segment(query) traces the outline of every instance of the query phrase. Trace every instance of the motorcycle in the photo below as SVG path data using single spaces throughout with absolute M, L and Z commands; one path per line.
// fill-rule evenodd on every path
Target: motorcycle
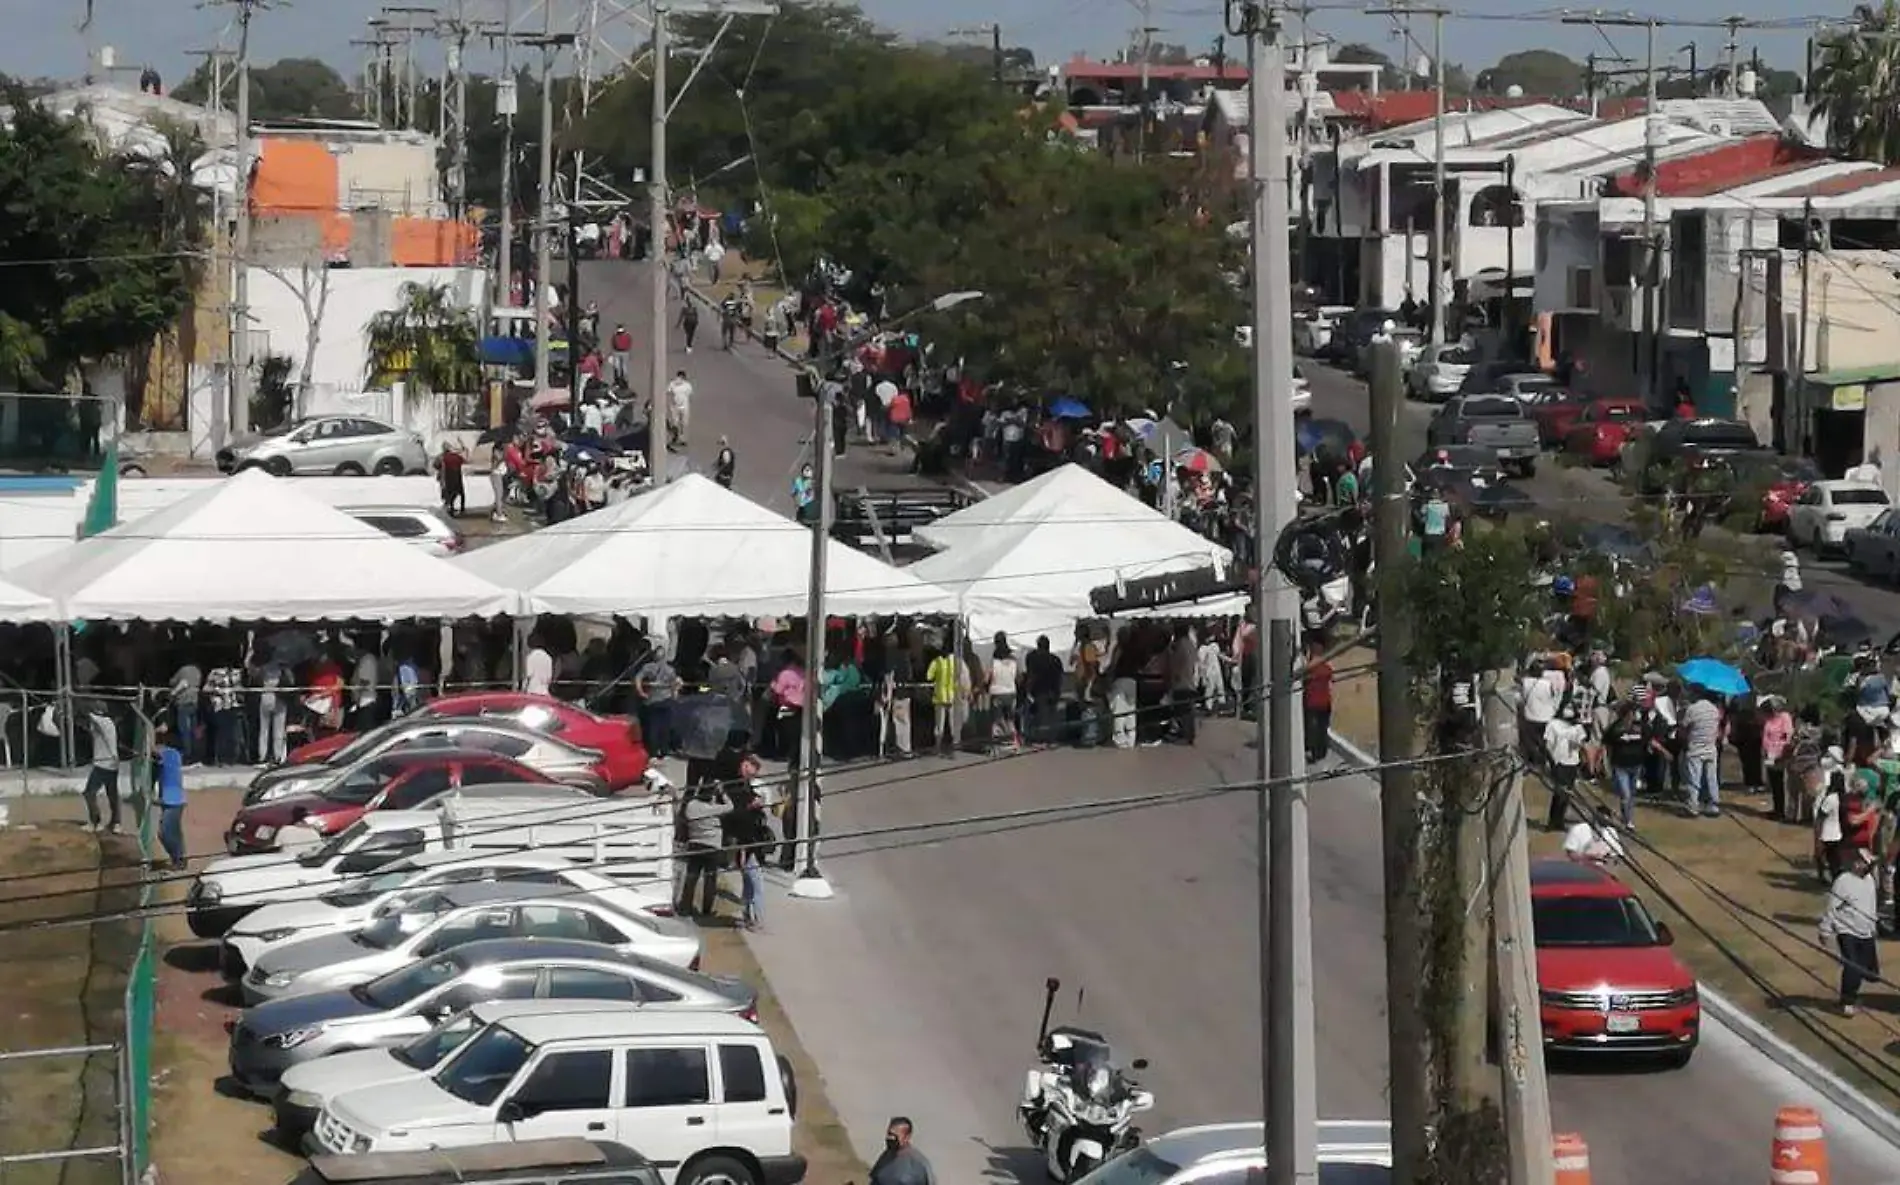
M 1112 1049 L 1102 1033 L 1064 1024 L 1051 1028 L 1050 1020 L 1060 981 L 1052 977 L 1045 982 L 1046 996 L 1037 1038 L 1039 1065 L 1028 1072 L 1018 1114 L 1025 1133 L 1043 1157 L 1050 1180 L 1062 1183 L 1075 1182 L 1101 1164 L 1139 1145 L 1142 1133 L 1131 1122 L 1137 1114 L 1152 1109 L 1156 1100 L 1114 1064 Z M 1135 1059 L 1129 1069 L 1138 1072 L 1148 1068 L 1146 1059 Z

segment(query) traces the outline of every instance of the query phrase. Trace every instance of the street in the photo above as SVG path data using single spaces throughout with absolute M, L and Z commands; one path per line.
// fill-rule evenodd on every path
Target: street
M 808 1051 L 824 1070 L 829 1097 L 865 1156 L 873 1155 L 889 1115 L 910 1114 L 942 1180 L 1042 1180 L 1015 1127 L 1013 1109 L 1030 1062 L 1045 976 L 1064 981 L 1056 1016 L 1105 1031 L 1124 1057 L 1152 1060 L 1144 1079 L 1159 1101 L 1144 1130 L 1258 1116 L 1260 1095 L 1254 803 L 1238 795 L 1081 818 L 971 826 L 830 843 L 823 866 L 839 896 L 827 903 L 779 899 L 753 948 Z M 1598 1185 L 1763 1179 L 1776 1107 L 1805 1101 L 1823 1108 L 1836 1185 L 1885 1185 L 1896 1154 L 1725 1030 L 1706 1022 L 1701 1049 L 1685 1071 L 1611 1067 L 1552 1075 L 1555 1129 L 1585 1136 Z M 1322 1118 L 1383 1118 L 1386 1056 L 1379 825 L 1374 785 L 1360 776 L 1317 784 L 1312 797 L 1313 930 L 1316 964 L 1320 1110 Z M 1248 777 L 1252 759 L 1239 725 L 1211 724 L 1197 749 L 1060 750 L 980 764 L 928 762 L 856 775 L 879 786 L 845 794 L 842 778 L 826 802 L 826 828 L 835 834 L 1227 783 Z

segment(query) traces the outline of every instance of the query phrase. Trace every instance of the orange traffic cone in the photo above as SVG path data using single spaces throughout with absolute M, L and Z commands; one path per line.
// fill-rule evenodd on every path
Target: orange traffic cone
M 1553 1160 L 1555 1185 L 1590 1185 L 1591 1179 L 1587 1144 L 1579 1134 L 1560 1134 L 1554 1137 Z
M 1770 1185 L 1828 1185 L 1830 1178 L 1823 1126 L 1817 1109 L 1801 1106 L 1783 1106 L 1777 1112 L 1772 1150 Z

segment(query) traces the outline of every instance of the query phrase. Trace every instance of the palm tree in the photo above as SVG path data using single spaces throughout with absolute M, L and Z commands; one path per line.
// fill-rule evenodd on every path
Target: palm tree
M 1844 155 L 1890 165 L 1900 161 L 1900 112 L 1892 98 L 1900 83 L 1900 0 L 1883 0 L 1878 4 L 1857 4 L 1851 19 L 1853 28 L 1826 35 L 1818 44 L 1818 59 L 1808 84 L 1808 97 L 1815 114 L 1826 119 L 1829 149 Z
M 480 386 L 480 328 L 474 312 L 454 305 L 446 285 L 425 285 L 411 282 L 402 286 L 397 307 L 374 315 L 368 326 L 368 385 L 381 388 L 399 379 L 434 393 L 473 394 Z

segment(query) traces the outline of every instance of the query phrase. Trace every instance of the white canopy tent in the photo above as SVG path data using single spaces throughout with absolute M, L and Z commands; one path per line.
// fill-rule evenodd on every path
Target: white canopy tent
M 516 596 L 420 551 L 298 490 L 299 479 L 278 479 L 256 470 L 240 473 L 173 504 L 9 572 L 9 578 L 52 599 L 64 620 L 229 621 L 325 621 L 487 617 L 515 612 Z
M 1042 633 L 1060 642 L 1078 621 L 1097 617 L 1088 600 L 1092 590 L 1115 582 L 1210 567 L 1227 568 L 1232 562 L 1231 553 L 1079 468 L 1070 465 L 919 529 L 918 536 L 947 549 L 908 568 L 919 577 L 957 591 L 974 639 L 986 640 L 999 631 L 1008 635 L 1013 645 L 1026 648 Z M 1242 611 L 1246 598 L 1235 596 L 1142 615 L 1217 615 Z
M 808 607 L 811 531 L 697 474 L 691 474 L 615 506 L 472 552 L 451 562 L 464 571 L 520 593 L 525 612 L 648 618 L 802 616 Z M 839 615 L 924 615 L 955 612 L 955 597 L 909 573 L 829 540 L 826 610 Z
M 50 598 L 0 579 L 0 624 L 23 624 L 56 622 L 62 620 L 57 604 Z

